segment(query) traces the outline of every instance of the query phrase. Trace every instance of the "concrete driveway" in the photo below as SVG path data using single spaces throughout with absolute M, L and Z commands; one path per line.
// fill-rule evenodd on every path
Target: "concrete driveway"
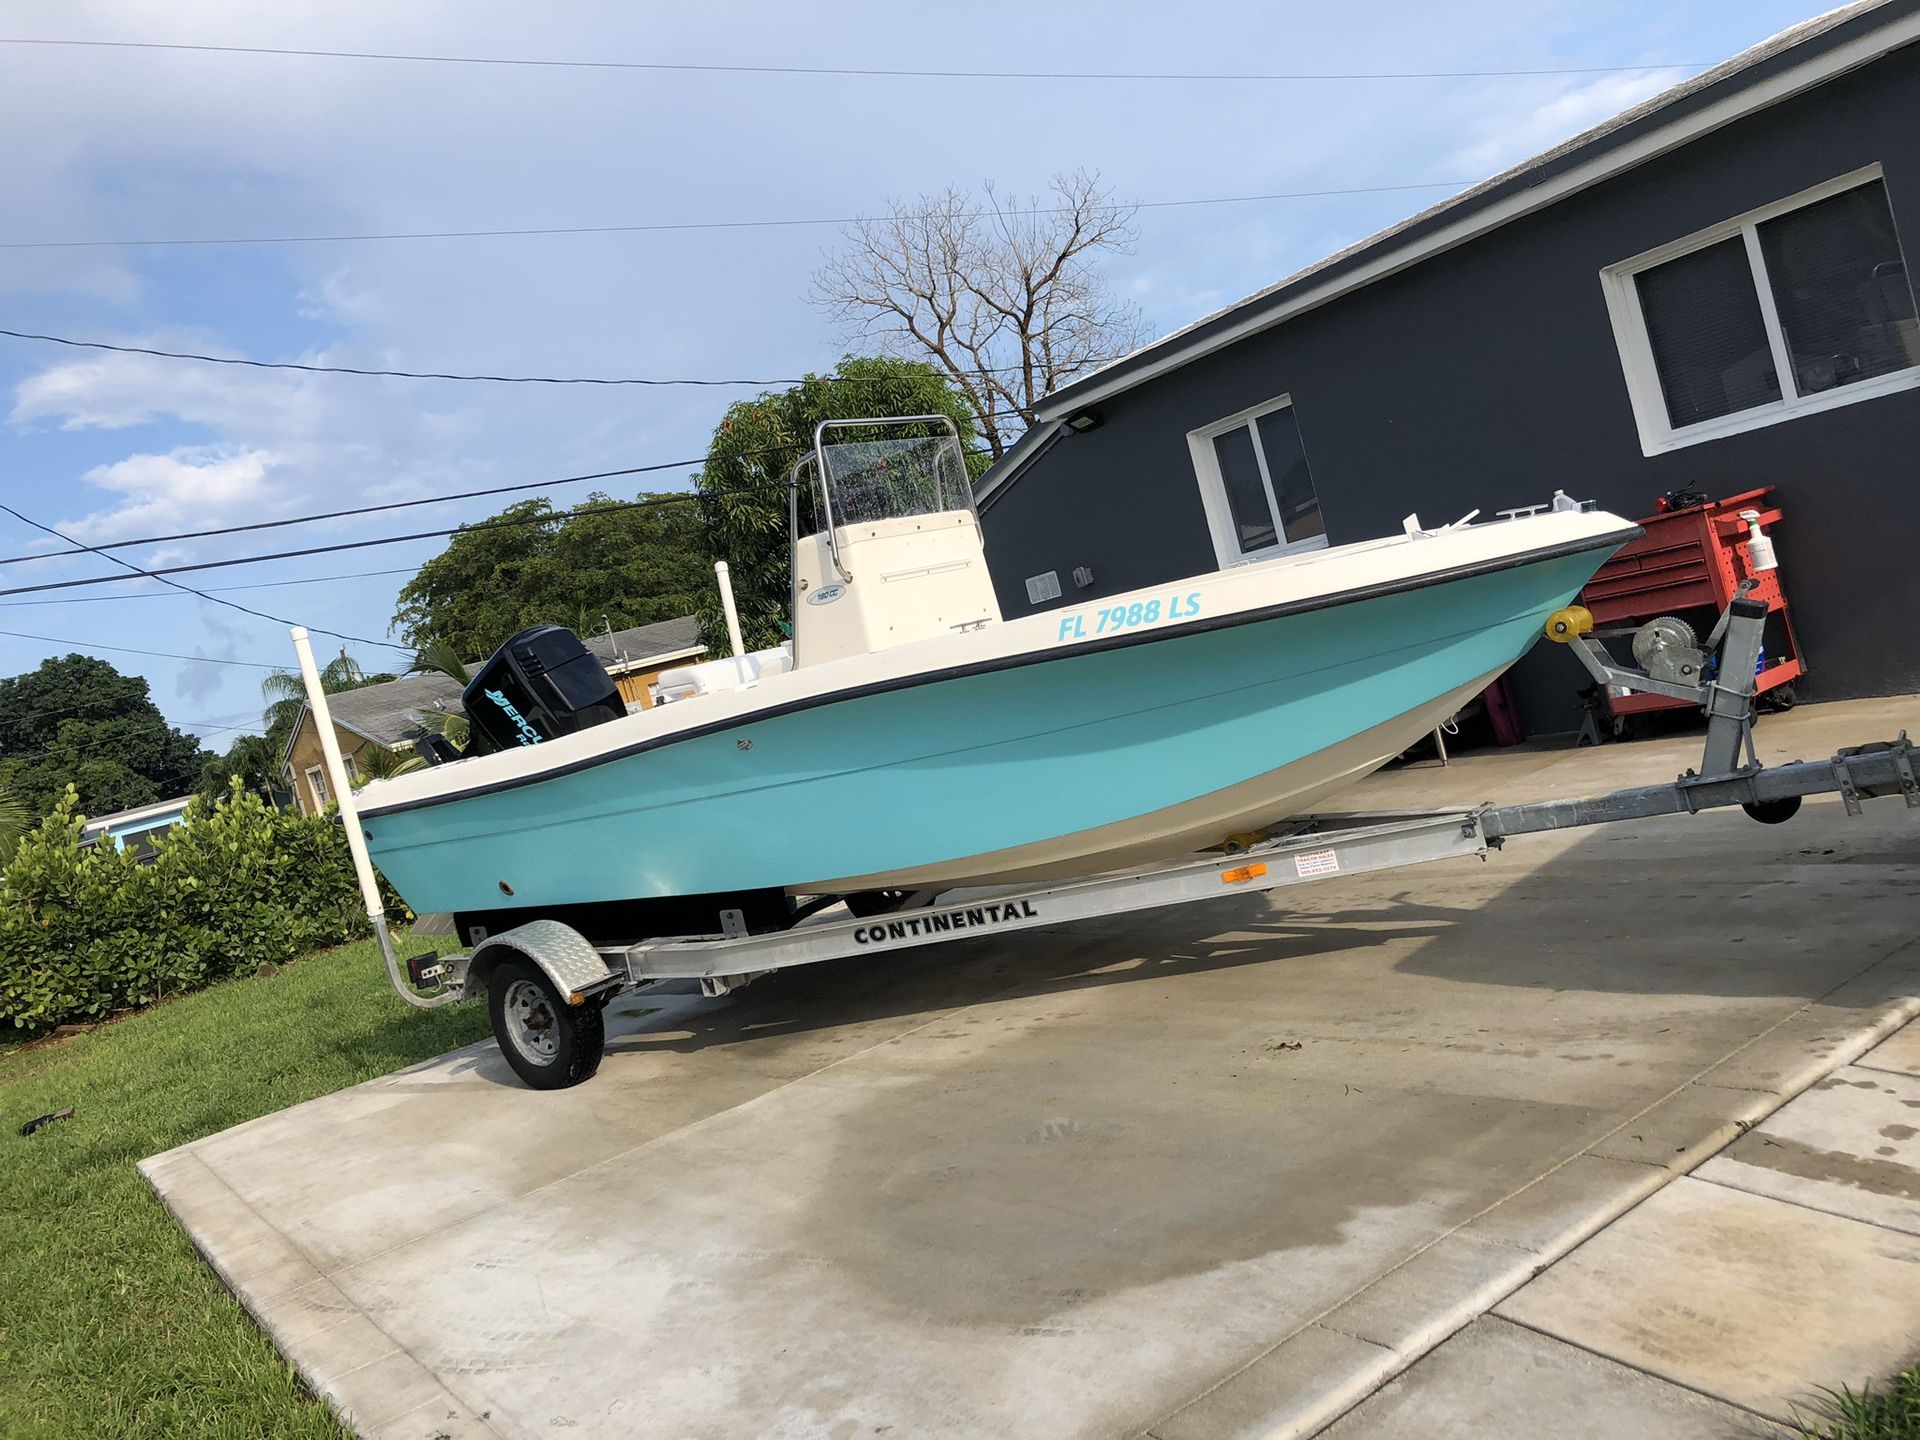
M 1920 987 L 1920 818 L 1883 799 L 1858 820 L 1821 801 L 1781 828 L 1722 813 L 1517 841 L 1502 854 L 1179 910 L 778 974 L 727 1000 L 616 1001 L 607 1062 L 587 1086 L 548 1095 L 522 1090 L 489 1044 L 251 1123 L 145 1162 L 156 1188 L 293 1361 L 371 1437 L 517 1436 L 1234 1435 L 1309 1433 L 1631 1204 L 1913 1012 Z M 1348 798 L 1355 809 L 1581 794 L 1671 776 L 1696 758 L 1689 738 L 1603 750 L 1509 753 L 1376 777 Z M 1761 724 L 1767 758 L 1813 756 L 1920 721 L 1920 700 L 1812 707 Z

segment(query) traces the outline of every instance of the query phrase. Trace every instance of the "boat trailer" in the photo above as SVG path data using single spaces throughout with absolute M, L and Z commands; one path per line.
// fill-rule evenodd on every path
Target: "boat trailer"
M 706 996 L 723 996 L 777 969 L 1093 919 L 1445 859 L 1485 855 L 1516 836 L 1737 806 L 1762 824 L 1786 822 L 1809 795 L 1837 793 L 1852 816 L 1867 798 L 1900 795 L 1908 808 L 1920 808 L 1915 750 L 1904 731 L 1894 740 L 1849 747 L 1826 759 L 1762 766 L 1751 737 L 1765 607 L 1742 594 L 1731 602 L 1703 647 L 1687 646 L 1657 619 L 1634 634 L 1641 670 L 1618 664 L 1582 607 L 1561 609 L 1546 622 L 1547 638 L 1566 645 L 1598 682 L 1694 701 L 1709 717 L 1701 766 L 1668 782 L 1575 799 L 1415 813 L 1367 813 L 1293 817 L 1179 862 L 1046 884 L 915 892 L 882 914 L 853 915 L 833 896 L 802 906 L 791 928 L 751 934 L 740 910 L 720 910 L 721 933 L 596 944 L 563 922 L 540 918 L 498 933 L 470 935 L 466 954 L 413 956 L 402 971 L 387 926 L 304 629 L 292 632 L 370 916 L 394 987 L 409 1004 L 425 1008 L 486 994 L 499 1047 L 518 1074 L 534 1089 L 561 1088 L 587 1079 L 598 1066 L 604 1038 L 603 1010 L 615 995 L 665 980 L 695 980 Z

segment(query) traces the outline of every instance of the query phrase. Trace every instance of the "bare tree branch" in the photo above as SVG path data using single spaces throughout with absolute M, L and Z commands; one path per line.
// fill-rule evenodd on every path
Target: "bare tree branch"
M 891 202 L 888 216 L 854 222 L 843 234 L 844 245 L 814 276 L 812 302 L 851 338 L 930 358 L 968 398 L 990 451 L 998 459 L 1022 430 L 1035 422 L 1037 406 L 1053 390 L 1140 344 L 1147 333 L 1138 307 L 1114 294 L 1097 261 L 1106 253 L 1129 253 L 1136 240 L 1133 207 L 1117 204 L 1093 174 L 1077 171 L 1053 177 L 1047 198 L 1004 201 L 989 181 L 980 200 L 955 188 L 908 203 Z

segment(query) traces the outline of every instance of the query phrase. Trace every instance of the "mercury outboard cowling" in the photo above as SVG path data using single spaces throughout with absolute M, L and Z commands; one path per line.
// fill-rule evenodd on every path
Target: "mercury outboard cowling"
M 462 692 L 462 701 L 472 724 L 468 753 L 487 753 L 538 743 L 626 716 L 625 705 L 606 670 L 575 633 L 561 626 L 533 626 L 513 636 L 488 660 Z

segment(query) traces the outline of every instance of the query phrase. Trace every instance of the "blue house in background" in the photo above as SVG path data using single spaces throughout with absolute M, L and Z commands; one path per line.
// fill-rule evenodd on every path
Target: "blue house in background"
M 156 852 L 153 841 L 184 821 L 186 812 L 195 797 L 183 796 L 87 820 L 83 830 L 83 844 L 110 842 L 118 849 L 131 849 L 142 863 L 151 860 Z

